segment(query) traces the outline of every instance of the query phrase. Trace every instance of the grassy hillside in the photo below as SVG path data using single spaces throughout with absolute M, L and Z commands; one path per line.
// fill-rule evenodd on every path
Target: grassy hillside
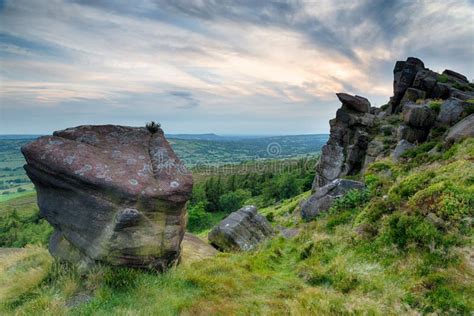
M 469 139 L 448 149 L 440 146 L 438 152 L 429 151 L 428 146 L 421 145 L 406 154 L 407 160 L 399 165 L 387 160 L 372 164 L 364 178 L 368 186 L 367 191 L 350 193 L 334 205 L 329 212 L 308 223 L 302 222 L 298 215 L 299 202 L 307 193 L 283 200 L 260 211 L 276 225 L 300 230 L 296 237 L 287 239 L 277 236 L 252 253 L 223 253 L 213 258 L 177 268 L 162 275 L 127 269 L 113 269 L 109 267 L 99 267 L 82 277 L 72 268 L 66 265 L 44 261 L 46 249 L 30 248 L 0 265 L 0 295 L 11 292 L 13 273 L 4 271 L 15 271 L 15 286 L 14 297 L 2 295 L 0 313 L 25 315 L 36 314 L 108 315 L 112 314 L 135 315 L 205 315 L 314 314 L 318 315 L 351 314 L 395 315 L 406 314 L 469 314 L 473 312 L 474 282 L 473 232 L 474 202 L 474 139 Z M 30 278 L 32 274 L 43 277 Z

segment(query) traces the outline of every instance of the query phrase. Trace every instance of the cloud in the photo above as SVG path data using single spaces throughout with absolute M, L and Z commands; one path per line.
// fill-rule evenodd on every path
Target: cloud
M 339 0 L 304 1 L 204 1 L 157 1 L 153 0 L 121 1 L 77 1 L 55 0 L 45 2 L 17 0 L 4 2 L 0 9 L 0 54 L 1 132 L 49 132 L 63 122 L 73 125 L 95 122 L 113 122 L 131 124 L 148 120 L 149 115 L 162 117 L 161 122 L 178 132 L 210 131 L 225 133 L 283 133 L 281 120 L 285 120 L 285 133 L 304 133 L 328 131 L 327 120 L 333 116 L 338 103 L 334 94 L 340 90 L 367 96 L 375 106 L 385 103 L 391 94 L 392 69 L 395 61 L 410 56 L 420 57 L 428 67 L 438 71 L 449 68 L 474 77 L 474 63 L 471 56 L 474 43 L 473 6 L 468 0 L 428 1 L 397 1 L 363 0 L 350 2 Z M 27 110 L 42 118 L 24 126 L 17 121 Z

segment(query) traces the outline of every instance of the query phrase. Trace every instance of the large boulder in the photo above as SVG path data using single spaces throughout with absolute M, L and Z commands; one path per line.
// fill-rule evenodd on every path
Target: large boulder
M 366 187 L 362 182 L 344 179 L 336 179 L 330 183 L 320 188 L 301 204 L 301 214 L 302 218 L 306 220 L 310 220 L 314 218 L 321 213 L 327 211 L 332 205 L 335 199 L 343 196 L 351 190 L 360 190 Z
M 253 249 L 260 243 L 273 235 L 274 231 L 267 219 L 258 213 L 256 206 L 246 206 L 232 213 L 211 230 L 208 236 L 209 242 L 218 249 L 224 251 L 248 251 Z
M 404 122 L 410 126 L 417 128 L 424 129 L 429 129 L 434 123 L 436 119 L 436 114 L 427 104 L 421 104 L 409 103 L 404 105 L 403 112 L 403 118 Z
M 370 108 L 370 102 L 366 98 L 359 96 L 353 96 L 346 93 L 337 93 L 336 95 L 343 105 L 345 105 L 359 112 L 369 112 Z
M 443 102 L 440 108 L 440 111 L 438 115 L 437 120 L 443 124 L 452 125 L 460 120 L 467 109 L 469 105 L 469 103 L 459 99 L 452 97 Z
M 450 144 L 461 141 L 463 139 L 470 137 L 474 137 L 474 114 L 472 114 L 465 118 L 449 129 L 448 133 L 446 137 L 446 141 L 449 145 Z
M 186 203 L 192 191 L 192 177 L 175 154 L 159 128 L 151 132 L 144 128 L 107 125 L 97 126 L 82 126 L 54 132 L 53 136 L 41 137 L 21 149 L 27 161 L 25 170 L 35 185 L 40 213 L 55 229 L 49 248 L 52 255 L 84 267 L 100 262 L 112 265 L 145 268 L 163 271 L 177 262 L 180 255 L 180 245 L 184 235 L 186 220 Z

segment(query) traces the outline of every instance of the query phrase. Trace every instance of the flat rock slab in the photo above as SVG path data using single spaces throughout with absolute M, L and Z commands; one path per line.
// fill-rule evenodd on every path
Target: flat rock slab
M 27 161 L 25 169 L 36 187 L 40 214 L 56 228 L 49 248 L 54 256 L 86 266 L 97 261 L 115 265 L 163 270 L 177 262 L 185 227 L 185 205 L 192 191 L 192 177 L 178 158 L 165 138 L 162 129 L 153 134 L 144 128 L 109 125 L 92 126 L 86 125 L 55 132 L 52 136 L 41 137 L 21 149 Z
M 259 244 L 274 234 L 274 230 L 266 218 L 259 214 L 255 206 L 246 206 L 232 213 L 211 230 L 208 236 L 209 242 L 218 249 L 224 251 L 240 250 L 245 251 L 252 250 Z

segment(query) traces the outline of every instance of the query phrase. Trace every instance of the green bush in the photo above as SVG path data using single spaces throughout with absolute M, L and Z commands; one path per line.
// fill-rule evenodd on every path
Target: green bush
M 413 148 L 411 148 L 404 152 L 401 156 L 403 158 L 414 158 L 420 155 L 429 151 L 437 145 L 438 143 L 434 141 L 429 141 L 431 142 L 426 142 L 417 146 Z
M 393 200 L 398 200 L 397 196 L 403 198 L 407 198 L 411 196 L 421 189 L 425 187 L 435 175 L 434 171 L 427 172 L 419 173 L 412 174 L 402 179 L 399 183 L 394 185 L 389 192 L 389 197 Z
M 440 243 L 442 238 L 440 233 L 433 224 L 426 221 L 423 217 L 419 216 L 404 214 L 398 212 L 389 216 L 383 231 L 381 238 L 385 240 L 389 243 L 397 245 L 400 249 L 404 250 L 411 244 L 415 245 L 421 248 L 431 249 Z
M 241 208 L 246 200 L 247 200 L 251 198 L 251 194 L 248 190 L 239 189 L 233 192 L 229 192 L 222 195 L 221 196 L 219 200 L 219 206 L 220 210 L 225 211 L 223 212 L 229 213 L 233 212 Z
M 443 83 L 447 83 L 449 81 L 449 77 L 447 75 L 443 74 L 442 74 L 438 76 L 437 81 L 438 82 Z
M 46 245 L 53 230 L 52 226 L 45 220 L 40 217 L 38 212 L 31 215 L 24 216 L 20 216 L 16 210 L 12 210 L 14 211 L 0 218 L 0 247 L 23 247 L 29 244 Z
M 206 211 L 204 202 L 202 202 L 192 207 L 188 211 L 188 222 L 187 229 L 191 232 L 198 232 L 210 228 L 213 222 L 213 215 Z
M 435 114 L 439 114 L 441 108 L 442 102 L 443 101 L 432 101 L 429 103 L 429 107 L 434 111 L 437 113 Z
M 115 291 L 119 290 L 124 291 L 134 287 L 138 278 L 136 277 L 140 275 L 140 270 L 129 268 L 120 268 L 110 267 L 106 269 L 103 275 L 103 280 L 105 285 L 106 285 Z

